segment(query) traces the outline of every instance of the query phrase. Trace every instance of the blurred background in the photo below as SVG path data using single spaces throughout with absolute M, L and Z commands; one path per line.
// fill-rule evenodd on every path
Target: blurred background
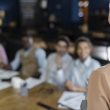
M 10 61 L 12 60 L 14 56 L 16 51 L 21 47 L 20 39 L 24 33 L 30 36 L 34 36 L 36 45 L 37 45 L 43 48 L 47 51 L 47 54 L 54 50 L 54 43 L 58 35 L 67 35 L 71 39 L 70 48 L 69 50 L 71 54 L 74 54 L 74 43 L 77 38 L 81 36 L 86 36 L 91 39 L 92 43 L 94 44 L 94 48 L 92 53 L 93 57 L 99 60 L 102 64 L 103 65 L 109 62 L 110 60 L 110 27 L 107 20 L 108 20 L 109 0 L 0 0 L 0 40 L 4 46 L 7 52 Z

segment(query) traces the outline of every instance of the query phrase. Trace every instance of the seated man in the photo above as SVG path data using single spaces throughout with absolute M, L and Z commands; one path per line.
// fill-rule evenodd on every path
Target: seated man
M 72 58 L 68 53 L 69 41 L 69 39 L 68 38 L 64 36 L 63 38 L 63 36 L 57 40 L 56 45 L 56 52 L 51 54 L 48 58 L 47 63 L 46 72 L 47 76 L 46 81 L 57 86 L 62 89 L 64 89 L 65 84 L 65 80 L 66 81 L 69 74 L 69 69 L 73 59 Z
M 21 63 L 21 72 L 24 77 L 28 77 L 33 76 L 38 73 L 41 72 L 44 67 L 46 60 L 46 54 L 44 50 L 40 48 L 35 48 L 32 43 L 32 38 L 31 38 L 27 36 L 23 36 L 22 38 L 22 42 L 23 48 L 17 52 L 15 58 L 11 63 L 11 67 L 13 70 L 17 70 L 17 69 Z
M 107 65 L 95 71 L 94 72 L 91 77 L 89 82 L 88 93 L 88 110 L 110 110 L 110 64 Z
M 73 64 L 71 68 L 72 68 L 71 74 L 66 84 L 67 89 L 74 92 L 78 92 L 87 93 L 88 83 L 88 81 L 93 70 L 97 69 L 99 66 L 100 68 L 100 66 L 99 62 L 92 58 L 91 55 L 92 45 L 89 39 L 85 37 L 83 37 L 79 38 L 76 42 L 76 49 L 77 57 L 78 57 L 74 63 Z

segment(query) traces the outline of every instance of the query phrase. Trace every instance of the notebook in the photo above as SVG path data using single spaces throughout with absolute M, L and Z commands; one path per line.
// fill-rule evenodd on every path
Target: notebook
M 67 92 L 64 92 L 58 102 L 59 105 L 57 106 L 60 108 L 68 108 L 78 110 L 80 110 L 81 104 L 84 99 L 85 101 L 85 95 L 83 93 L 79 93 L 71 92 L 65 91 Z

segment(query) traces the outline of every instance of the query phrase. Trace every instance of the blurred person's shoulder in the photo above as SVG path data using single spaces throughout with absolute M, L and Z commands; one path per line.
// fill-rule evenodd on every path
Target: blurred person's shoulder
M 106 76 L 110 76 L 110 64 L 108 64 L 99 68 L 94 71 L 91 77 L 95 77 Z
M 68 60 L 73 61 L 74 59 L 74 57 L 73 59 L 71 55 L 67 53 L 66 56 Z
M 92 62 L 97 63 L 99 63 L 99 61 L 93 58 L 91 58 Z
M 93 58 L 91 58 L 92 63 L 95 65 L 101 66 L 100 62 L 97 60 Z
M 45 54 L 45 50 L 42 48 L 32 48 L 37 52 L 44 52 Z

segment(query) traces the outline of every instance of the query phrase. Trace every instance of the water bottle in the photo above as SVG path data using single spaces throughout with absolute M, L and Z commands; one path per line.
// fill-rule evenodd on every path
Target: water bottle
M 20 95 L 23 96 L 28 96 L 28 92 L 27 83 L 23 83 L 20 88 Z

